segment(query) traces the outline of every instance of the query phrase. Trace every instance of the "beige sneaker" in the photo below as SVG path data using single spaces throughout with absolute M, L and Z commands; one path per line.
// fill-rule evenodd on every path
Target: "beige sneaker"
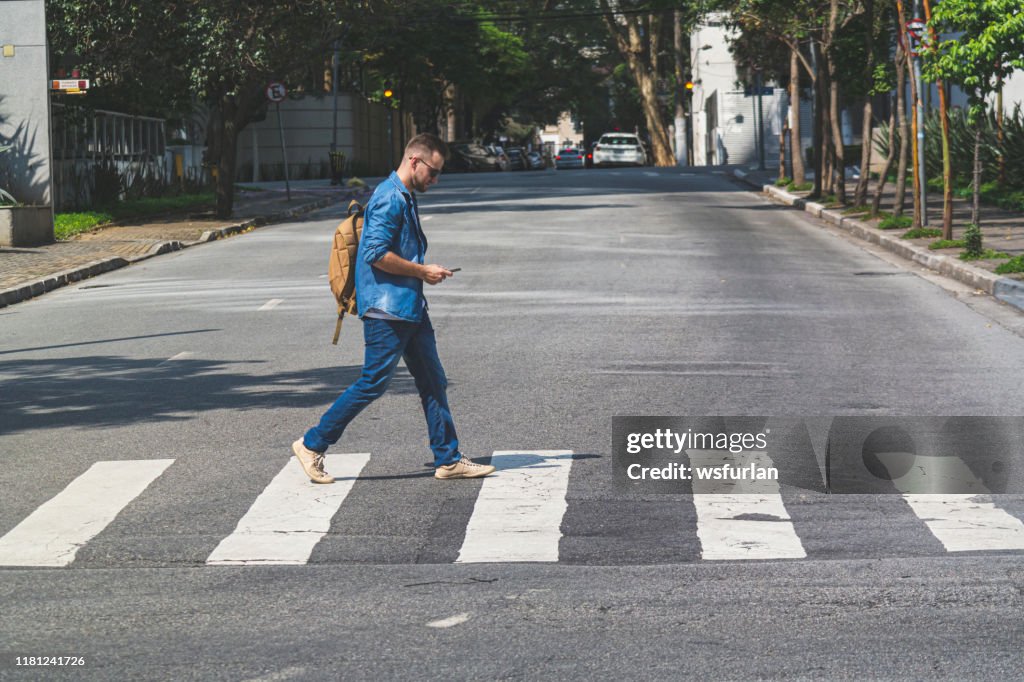
M 435 478 L 440 479 L 452 479 L 475 478 L 487 476 L 495 471 L 495 467 L 491 465 L 484 465 L 475 463 L 463 456 L 461 459 L 452 464 L 435 468 Z
M 303 469 L 309 478 L 315 483 L 327 484 L 335 481 L 334 477 L 330 476 L 324 469 L 324 454 L 315 452 L 305 447 L 301 438 L 293 443 L 292 448 L 294 454 L 299 461 Z

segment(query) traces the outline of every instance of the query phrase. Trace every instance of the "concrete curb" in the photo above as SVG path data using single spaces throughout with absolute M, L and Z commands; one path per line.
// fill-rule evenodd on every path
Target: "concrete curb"
M 206 232 L 197 240 L 188 242 L 173 240 L 156 243 L 144 254 L 127 258 L 116 257 L 94 261 L 73 269 L 49 275 L 0 291 L 0 308 L 32 298 L 66 285 L 157 256 L 245 232 L 261 226 L 280 222 L 327 206 L 356 198 L 373 189 L 368 187 L 339 196 L 328 197 L 288 210 L 252 219 Z
M 801 209 L 819 219 L 845 230 L 858 238 L 880 246 L 906 259 L 977 289 L 1019 309 L 1024 310 L 1024 282 L 1004 277 L 949 256 L 936 253 L 883 232 L 870 224 L 827 208 L 821 204 L 808 201 L 773 185 L 759 185 L 748 178 L 746 173 L 734 169 L 733 175 L 753 188 L 757 189 L 779 203 Z

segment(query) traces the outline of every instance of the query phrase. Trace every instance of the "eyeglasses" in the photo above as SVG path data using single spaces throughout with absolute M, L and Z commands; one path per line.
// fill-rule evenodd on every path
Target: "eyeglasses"
M 442 170 L 435 168 L 428 163 L 420 157 L 416 157 L 414 156 L 409 158 L 418 160 L 426 166 L 429 170 L 429 177 L 432 179 L 437 178 L 440 174 Z

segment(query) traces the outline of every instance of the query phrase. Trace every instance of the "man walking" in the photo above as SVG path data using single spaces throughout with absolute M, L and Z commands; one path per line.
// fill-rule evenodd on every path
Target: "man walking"
M 434 458 L 436 479 L 478 478 L 494 472 L 494 466 L 477 464 L 462 456 L 446 394 L 447 379 L 438 356 L 422 284 L 435 285 L 454 275 L 452 271 L 435 264 L 424 264 L 427 241 L 421 228 L 415 192 L 424 192 L 437 181 L 445 162 L 446 144 L 435 135 L 421 133 L 408 142 L 399 168 L 377 187 L 366 207 L 355 272 L 357 307 L 364 326 L 365 356 L 361 375 L 330 407 L 317 424 L 291 446 L 308 477 L 315 483 L 330 483 L 335 480 L 323 468 L 324 451 L 339 440 L 347 425 L 357 414 L 386 391 L 400 359 L 404 359 L 420 395 Z

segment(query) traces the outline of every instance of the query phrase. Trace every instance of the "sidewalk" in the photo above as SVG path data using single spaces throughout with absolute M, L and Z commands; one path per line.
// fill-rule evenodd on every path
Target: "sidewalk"
M 932 250 L 927 247 L 938 238 L 902 239 L 907 229 L 878 230 L 878 221 L 844 214 L 844 208 L 832 208 L 805 199 L 809 192 L 791 192 L 773 185 L 778 177 L 777 171 L 733 169 L 732 174 L 743 182 L 761 191 L 779 203 L 801 209 L 830 224 L 842 228 L 857 237 L 875 244 L 939 273 L 969 285 L 1019 309 L 1024 310 L 1024 274 L 1000 275 L 994 272 L 995 268 L 1006 260 L 983 259 L 967 262 L 959 259 L 960 248 Z M 980 208 L 984 248 L 1007 253 L 1014 257 L 1024 253 L 1024 215 L 1004 210 L 994 206 L 984 205 Z M 953 198 L 953 238 L 960 239 L 970 219 L 970 200 Z M 942 229 L 942 194 L 930 192 L 927 199 L 927 227 Z M 893 183 L 886 183 L 880 210 L 890 212 L 894 202 L 895 190 Z M 908 184 L 904 215 L 913 216 L 912 187 Z M 848 197 L 852 196 L 857 181 L 848 181 L 846 186 Z M 871 181 L 868 194 L 869 200 L 873 197 L 876 184 Z
M 155 256 L 223 238 L 268 224 L 282 221 L 333 204 L 364 197 L 373 187 L 351 189 L 330 186 L 327 180 L 292 182 L 291 201 L 287 200 L 283 183 L 242 184 L 260 191 L 236 189 L 232 218 L 224 220 L 214 218 L 211 211 L 143 218 L 75 236 L 69 240 L 34 248 L 0 247 L 0 308 L 40 295 L 56 288 Z

